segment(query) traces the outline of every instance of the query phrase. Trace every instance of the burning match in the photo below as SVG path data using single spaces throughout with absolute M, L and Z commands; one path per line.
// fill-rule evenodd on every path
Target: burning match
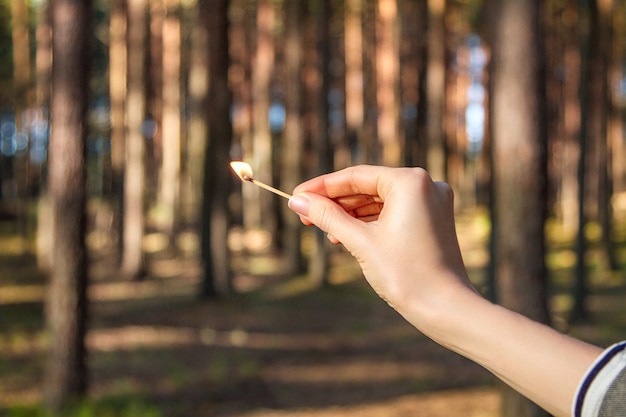
M 253 172 L 251 166 L 247 163 L 240 161 L 232 161 L 230 165 L 232 169 L 242 181 L 248 181 L 258 186 L 267 190 L 284 198 L 289 199 L 292 197 L 290 194 L 284 192 L 264 183 L 253 178 Z

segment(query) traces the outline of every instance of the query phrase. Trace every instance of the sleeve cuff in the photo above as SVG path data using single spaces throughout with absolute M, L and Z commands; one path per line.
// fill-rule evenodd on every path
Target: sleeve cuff
M 626 367 L 626 340 L 610 347 L 603 352 L 589 369 L 583 378 L 580 383 L 574 400 L 572 414 L 575 417 L 595 417 L 599 415 L 603 400 L 612 383 Z

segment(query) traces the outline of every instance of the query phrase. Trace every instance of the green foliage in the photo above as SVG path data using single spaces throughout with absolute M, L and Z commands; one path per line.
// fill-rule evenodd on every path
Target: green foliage
M 52 414 L 46 411 L 42 407 L 36 406 L 18 406 L 12 407 L 6 410 L 0 410 L 0 416 L 5 417 L 59 417 L 62 415 L 64 417 L 161 417 L 163 413 L 156 407 L 149 404 L 144 400 L 139 398 L 116 397 L 98 401 L 88 401 L 82 402 L 59 415 Z

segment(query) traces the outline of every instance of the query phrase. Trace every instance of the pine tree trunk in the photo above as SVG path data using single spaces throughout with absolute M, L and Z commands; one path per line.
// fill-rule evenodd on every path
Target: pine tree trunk
M 205 106 L 206 116 L 208 123 L 208 145 L 204 165 L 204 181 L 202 239 L 202 255 L 204 266 L 204 275 L 201 290 L 201 297 L 213 297 L 227 294 L 231 289 L 230 255 L 227 243 L 230 220 L 228 204 L 232 175 L 229 165 L 229 153 L 232 136 L 232 128 L 230 120 L 231 98 L 228 82 L 229 54 L 228 27 L 228 0 L 213 1 L 209 0 L 200 0 L 198 17 L 204 21 L 209 30 L 209 60 L 208 73 L 209 79 L 208 102 Z
M 52 124 L 50 145 L 49 174 L 49 189 L 52 206 L 54 253 L 46 309 L 46 315 L 50 336 L 51 353 L 45 377 L 45 403 L 51 411 L 59 411 L 72 401 L 84 397 L 87 387 L 86 350 L 84 340 L 86 330 L 87 308 L 86 288 L 87 280 L 85 236 L 86 218 L 86 178 L 85 147 L 87 131 L 88 75 L 91 3 L 83 0 L 53 0 L 51 4 L 53 34 L 53 59 L 51 111 Z
M 302 41 L 300 33 L 300 25 L 302 21 L 302 8 L 300 0 L 287 0 L 285 6 L 285 32 L 285 65 L 286 73 L 285 104 L 286 116 L 281 149 L 281 187 L 289 192 L 302 181 L 302 156 L 303 146 L 302 113 L 301 104 L 302 100 L 301 87 Z M 300 246 L 302 225 L 298 217 L 293 215 L 286 205 L 282 205 L 283 210 L 284 226 L 282 243 L 285 250 L 288 272 L 293 273 L 300 272 L 303 268 Z
M 495 252 L 498 300 L 506 307 L 541 322 L 548 322 L 546 286 L 545 246 L 543 233 L 546 214 L 546 148 L 547 134 L 544 118 L 545 111 L 543 59 L 539 1 L 500 0 L 495 7 L 494 20 L 492 84 L 492 126 L 493 138 L 496 224 L 495 229 Z M 508 387 L 504 392 L 502 407 L 504 417 L 526 417 L 543 415 L 538 407 Z M 519 56 L 524 56 L 524 65 L 519 65 Z
M 123 236 L 122 220 L 123 216 L 123 187 L 124 175 L 126 134 L 125 129 L 126 74 L 127 70 L 127 48 L 126 39 L 127 29 L 126 0 L 112 0 L 110 7 L 109 30 L 109 95 L 110 105 L 111 181 L 111 189 L 115 199 L 115 210 L 113 226 L 119 236 Z M 119 239 L 117 247 L 117 264 L 122 262 L 123 240 Z
M 181 98 L 180 90 L 181 44 L 181 29 L 179 16 L 179 0 L 167 0 L 164 2 L 165 8 L 165 13 L 162 30 L 162 132 L 161 140 L 162 146 L 162 159 L 159 195 L 159 202 L 166 215 L 165 217 L 164 230 L 172 241 L 174 232 L 180 187 L 181 155 L 181 120 L 180 116 Z
M 146 104 L 145 77 L 145 61 L 147 28 L 146 24 L 147 14 L 147 0 L 128 0 L 128 41 L 126 119 L 126 160 L 124 180 L 123 239 L 123 254 L 121 266 L 121 273 L 128 278 L 139 279 L 144 275 L 144 260 L 142 248 L 142 241 L 144 233 L 144 202 L 145 180 L 145 139 L 142 133 L 142 125 L 144 121 Z
M 438 180 L 445 180 L 446 176 L 445 137 L 443 120 L 444 116 L 445 90 L 445 31 L 444 20 L 446 5 L 446 0 L 428 0 L 428 59 L 426 88 L 428 104 L 426 117 L 428 144 L 426 166 L 432 177 Z
M 400 108 L 397 85 L 399 77 L 398 17 L 397 0 L 378 0 L 377 10 L 376 39 L 376 77 L 378 118 L 377 122 L 378 138 L 382 147 L 382 164 L 389 166 L 398 166 L 402 161 L 399 125 Z

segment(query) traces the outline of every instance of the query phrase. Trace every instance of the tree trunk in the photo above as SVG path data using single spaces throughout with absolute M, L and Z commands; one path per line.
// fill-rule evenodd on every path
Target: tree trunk
M 425 166 L 425 155 L 426 135 L 422 133 L 424 124 L 426 111 L 425 86 L 427 44 L 426 39 L 427 31 L 425 23 L 427 14 L 427 2 L 415 2 L 411 0 L 401 0 L 400 5 L 400 15 L 402 31 L 400 49 L 400 72 L 402 113 L 403 117 L 404 149 L 404 166 Z
M 445 85 L 445 31 L 444 20 L 446 4 L 446 0 L 428 0 L 428 43 L 427 90 L 428 107 L 427 112 L 427 129 L 428 145 L 426 166 L 432 177 L 438 180 L 446 180 L 446 157 L 444 123 Z
M 145 117 L 146 100 L 145 81 L 145 68 L 147 24 L 147 0 L 128 0 L 128 41 L 126 119 L 126 162 L 124 178 L 123 242 L 123 254 L 121 266 L 121 274 L 129 278 L 138 279 L 142 277 L 145 272 L 142 245 L 144 230 L 145 150 L 145 139 L 142 133 L 142 127 Z
M 127 61 L 127 46 L 126 42 L 127 26 L 126 0 L 113 0 L 110 6 L 109 29 L 109 89 L 110 111 L 111 172 L 111 189 L 115 199 L 114 229 L 120 237 L 124 235 L 122 222 L 123 214 L 123 190 L 126 134 L 125 129 L 125 113 Z M 117 247 L 117 264 L 121 263 L 123 256 L 123 240 L 119 239 Z
M 205 21 L 199 16 L 195 16 L 190 41 L 187 94 L 189 103 L 189 118 L 187 122 L 187 134 L 186 167 L 188 175 L 185 206 L 186 219 L 202 219 L 202 199 L 205 191 L 203 187 L 204 167 L 204 160 L 207 147 L 208 129 L 208 123 L 205 116 L 209 82 L 208 60 L 206 54 L 209 38 L 208 29 Z M 194 9 L 195 13 L 199 9 Z
M 363 46 L 364 42 L 362 18 L 364 5 L 362 0 L 348 0 L 345 5 L 344 18 L 345 84 L 346 137 L 349 149 L 349 162 L 354 163 L 357 149 L 362 140 L 364 125 L 364 87 Z
M 273 37 L 273 33 L 275 22 L 275 6 L 270 0 L 258 0 L 257 5 L 256 49 L 254 55 L 252 69 L 252 81 L 253 101 L 252 105 L 253 119 L 252 167 L 256 178 L 265 183 L 269 184 L 273 183 L 273 158 L 272 139 L 268 117 L 270 106 L 270 88 L 271 78 L 274 66 L 275 52 Z M 278 225 L 275 207 L 276 196 L 271 193 L 264 192 L 257 187 L 247 187 L 249 193 L 257 196 L 255 205 L 260 209 L 251 220 L 245 223 L 248 228 L 262 228 L 269 232 L 271 236 L 276 236 Z
M 286 73 L 285 104 L 286 116 L 281 149 L 282 167 L 280 171 L 281 177 L 281 187 L 289 192 L 302 181 L 302 156 L 303 146 L 302 113 L 301 105 L 302 99 L 301 88 L 302 42 L 300 31 L 302 8 L 300 0 L 287 0 L 285 6 L 285 23 L 286 27 L 285 40 L 285 65 Z M 283 207 L 284 226 L 282 243 L 286 252 L 287 268 L 290 273 L 300 272 L 303 268 L 300 245 L 302 225 L 298 217 L 292 214 L 285 203 Z
M 87 131 L 88 75 L 91 6 L 90 1 L 70 0 L 55 0 L 51 2 L 53 35 L 53 58 L 51 115 L 52 123 L 50 146 L 49 185 L 50 197 L 52 205 L 54 253 L 46 309 L 46 315 L 50 336 L 51 353 L 45 378 L 45 403 L 51 411 L 59 411 L 71 402 L 84 396 L 87 386 L 86 350 L 84 340 L 86 330 L 87 308 L 86 286 L 87 282 L 85 235 L 86 219 L 86 178 L 85 147 Z
M 181 157 L 181 122 L 180 115 L 181 99 L 180 95 L 181 39 L 181 29 L 179 15 L 179 0 L 164 0 L 165 9 L 162 30 L 162 103 L 161 126 L 162 159 L 159 194 L 159 203 L 165 214 L 163 227 L 165 231 L 173 241 L 180 185 Z
M 308 139 L 310 151 L 306 175 L 313 176 L 329 172 L 332 168 L 332 150 L 329 142 L 328 127 L 328 115 L 329 107 L 327 98 L 329 81 L 329 66 L 330 48 L 328 44 L 329 34 L 329 0 L 324 0 L 315 4 L 315 9 L 310 10 L 304 25 L 304 89 L 303 94 L 305 98 L 305 135 Z M 329 243 L 324 233 L 315 228 L 315 248 L 308 264 L 309 278 L 318 285 L 326 285 L 330 263 Z
M 227 243 L 230 222 L 228 204 L 232 174 L 229 168 L 229 155 L 232 133 L 232 128 L 230 120 L 231 96 L 228 83 L 229 55 L 228 26 L 228 18 L 229 0 L 200 0 L 198 17 L 208 26 L 209 45 L 208 51 L 209 61 L 208 72 L 209 80 L 208 101 L 205 105 L 205 112 L 208 123 L 208 145 L 205 158 L 202 237 L 202 257 L 204 264 L 204 274 L 201 290 L 201 297 L 213 297 L 227 294 L 231 289 L 230 255 Z
M 398 89 L 399 72 L 398 19 L 397 0 L 378 0 L 377 9 L 376 40 L 376 78 L 378 119 L 377 123 L 378 137 L 382 147 L 382 164 L 389 166 L 398 166 L 402 160 L 401 154 L 402 146 L 400 140 L 399 123 L 400 109 L 399 98 L 397 93 Z
M 546 126 L 543 117 L 545 113 L 544 80 L 540 10 L 540 1 L 501 0 L 495 5 L 492 72 L 492 125 L 494 161 L 495 209 L 497 221 L 495 225 L 496 251 L 495 255 L 498 299 L 506 307 L 541 322 L 548 322 L 546 287 L 545 244 L 543 232 L 546 214 Z M 503 416 L 535 416 L 543 414 L 538 407 L 508 387 L 503 396 Z M 524 65 L 519 65 L 519 57 L 524 57 Z

